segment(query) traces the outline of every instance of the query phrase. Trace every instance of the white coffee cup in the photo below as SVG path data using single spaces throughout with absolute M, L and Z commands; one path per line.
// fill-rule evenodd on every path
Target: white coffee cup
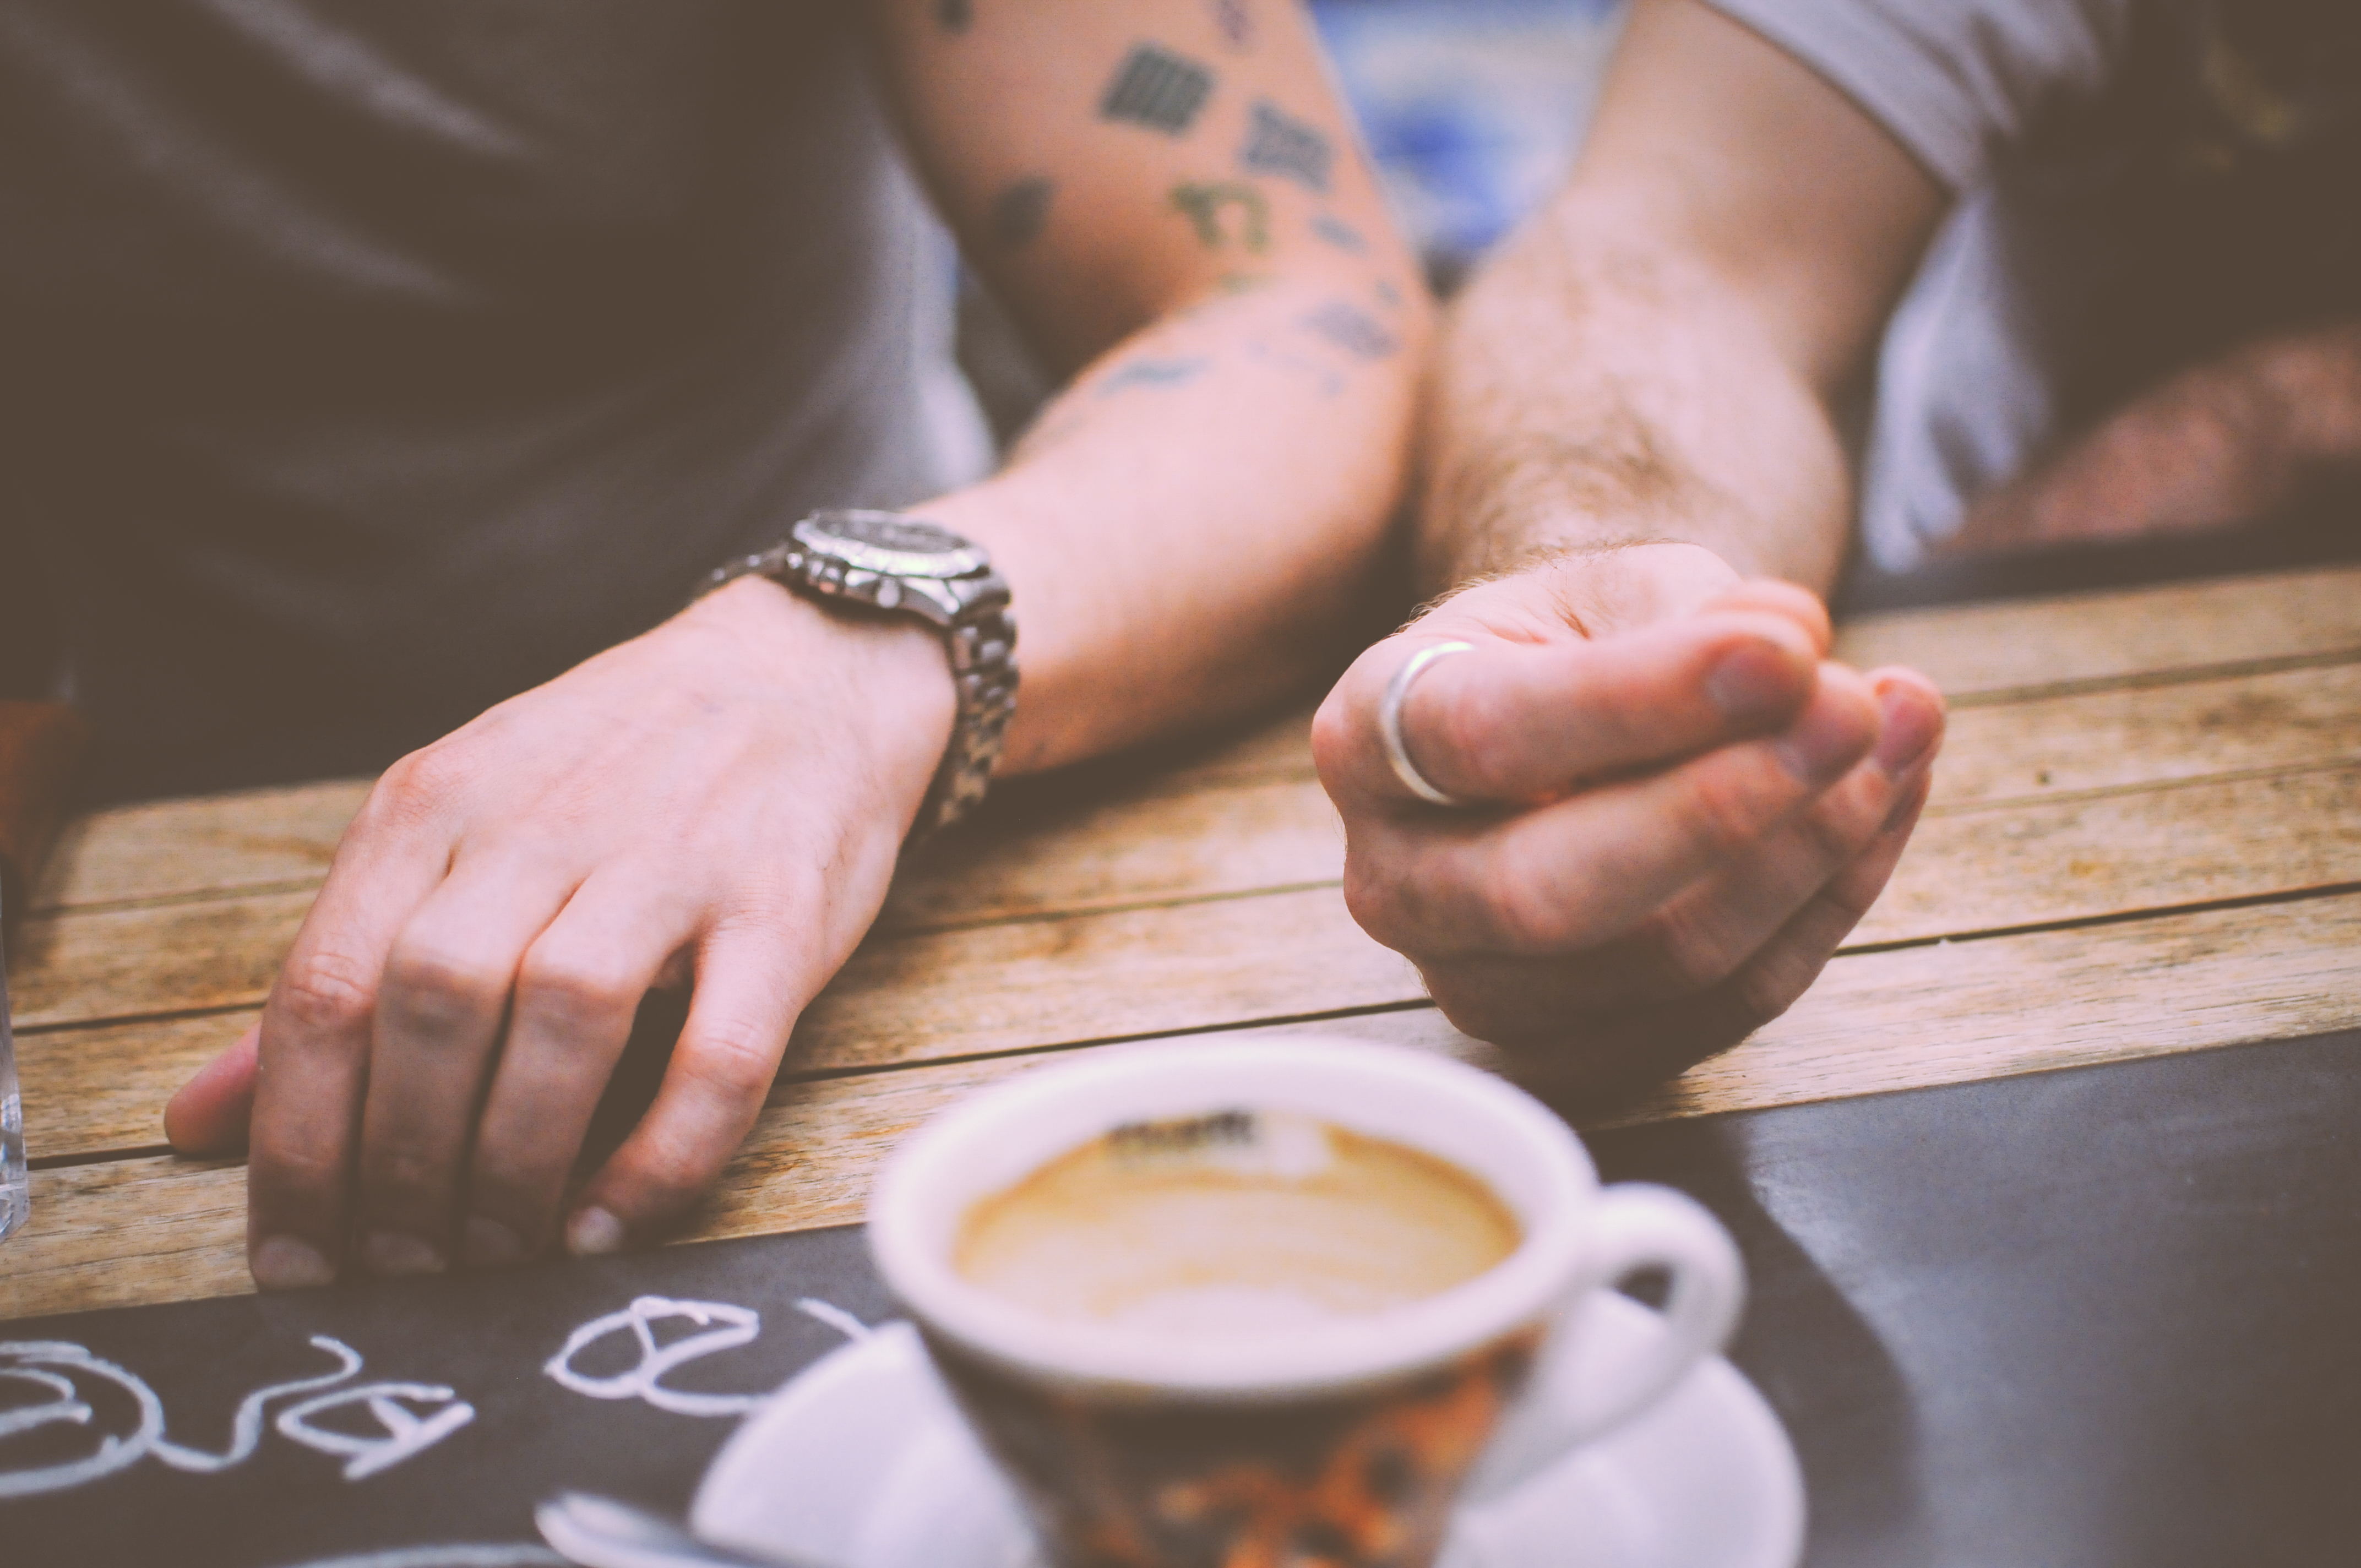
M 1205 1522 L 1224 1486 L 1251 1489 L 1266 1519 L 1410 1544 L 1384 1560 L 1415 1564 L 1431 1559 L 1456 1501 L 1498 1496 L 1656 1403 L 1728 1338 L 1743 1303 L 1742 1268 L 1730 1238 L 1704 1209 L 1678 1192 L 1634 1183 L 1602 1189 L 1580 1144 L 1556 1114 L 1499 1078 L 1436 1055 L 1336 1039 L 1290 1037 L 1104 1048 L 977 1094 L 926 1126 L 899 1150 L 873 1194 L 868 1237 L 884 1279 L 907 1310 L 986 1448 L 1011 1475 L 1054 1560 L 1194 1568 L 1236 1548 Z M 1300 1328 L 1180 1338 L 1107 1322 L 1053 1320 L 975 1285 L 953 1267 L 954 1247 L 971 1208 L 1114 1129 L 1234 1112 L 1291 1113 L 1422 1152 L 1477 1179 L 1515 1217 L 1521 1239 L 1502 1262 L 1462 1284 L 1382 1311 Z M 1579 1354 L 1581 1310 L 1593 1294 L 1643 1268 L 1669 1275 L 1664 1332 L 1631 1360 L 1607 1365 Z M 1390 1444 L 1407 1454 L 1370 1497 L 1338 1488 L 1337 1470 Z M 1288 1513 L 1290 1478 L 1305 1478 L 1302 1506 L 1336 1516 Z M 1117 1538 L 1146 1544 L 1112 1556 L 1105 1543 Z

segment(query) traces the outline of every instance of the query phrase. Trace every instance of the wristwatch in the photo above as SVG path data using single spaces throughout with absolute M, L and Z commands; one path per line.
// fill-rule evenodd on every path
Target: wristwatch
M 939 524 L 896 512 L 874 510 L 822 510 L 796 522 L 786 540 L 772 549 L 731 562 L 710 575 L 699 597 L 741 576 L 759 574 L 805 597 L 860 606 L 924 620 L 944 638 L 957 695 L 956 721 L 949 746 L 917 817 L 908 842 L 914 843 L 967 816 L 986 795 L 1014 707 L 1018 677 L 1014 653 L 1016 632 L 1007 582 L 992 568 L 986 550 Z

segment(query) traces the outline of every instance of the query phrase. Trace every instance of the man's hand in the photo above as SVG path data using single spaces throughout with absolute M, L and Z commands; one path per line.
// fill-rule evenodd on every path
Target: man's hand
M 2132 401 L 2048 463 L 1972 503 L 1958 532 L 1936 547 L 1938 554 L 1955 555 L 2186 534 L 2263 521 L 2298 501 L 2326 479 L 2349 478 L 2361 467 L 2361 324 L 2348 323 L 2242 345 L 2214 361 L 2190 368 Z
M 1441 1009 L 1462 1030 L 1516 1050 L 1534 1077 L 1573 1089 L 1600 1089 L 1666 1075 L 1739 1039 L 1793 1003 L 1883 887 L 1924 804 L 1943 720 L 1941 697 L 1923 677 L 1898 668 L 1863 675 L 1825 660 L 1829 626 L 1817 599 L 1788 584 L 1741 581 L 1708 550 L 1665 543 L 1569 556 L 1467 589 L 1362 656 L 1314 720 L 1314 756 L 1347 827 L 1346 901 L 1366 929 L 1417 963 Z M 1421 803 L 1391 773 L 1378 731 L 1378 703 L 1389 678 L 1419 647 L 1452 639 L 1476 650 L 1434 663 L 1411 689 L 1401 717 L 1405 747 L 1428 782 L 1472 806 L 1455 811 Z
M 656 1099 L 640 1125 L 570 1202 L 564 1240 L 576 1254 L 610 1251 L 674 1216 L 712 1180 L 755 1119 L 797 1014 L 854 946 L 881 905 L 898 850 L 948 740 L 953 693 L 940 641 L 920 627 L 840 620 L 752 577 L 717 592 L 665 625 L 500 707 L 389 771 L 349 830 L 267 1004 L 257 1046 L 244 1042 L 181 1092 L 167 1117 L 176 1146 L 234 1146 L 252 1094 L 249 1259 L 265 1288 L 326 1283 L 349 1251 L 372 1273 L 404 1274 L 518 1260 L 547 1245 L 592 1113 L 651 985 L 694 979 L 694 1005 Z

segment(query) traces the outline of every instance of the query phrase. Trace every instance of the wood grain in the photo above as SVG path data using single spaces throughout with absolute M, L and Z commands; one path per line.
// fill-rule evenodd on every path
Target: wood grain
M 1863 669 L 1894 663 L 1919 668 L 1956 700 L 1983 700 L 1997 694 L 2257 663 L 2361 652 L 2361 567 L 2334 567 L 2164 586 L 1890 613 L 1852 620 L 1839 630 L 1836 655 Z
M 152 1020 L 27 1036 L 19 1044 L 18 1057 L 27 1153 L 34 1160 L 51 1160 L 163 1146 L 162 1112 L 167 1100 L 187 1079 L 259 1020 L 258 1009 L 184 1018 Z
M 2324 762 L 2361 761 L 2361 661 L 2347 664 L 2146 688 L 2118 689 L 1959 709 L 1952 714 L 1929 807 L 1931 815 L 2008 803 L 2031 803 L 2093 790 L 2126 790 L 2167 782 L 2313 767 Z
M 1839 959 L 1798 1007 L 1741 1047 L 1692 1070 L 1645 1102 L 1584 1124 L 1602 1127 L 1988 1078 L 2361 1026 L 2361 989 L 2352 960 L 2361 945 L 2361 895 L 2344 896 Z M 0 1278 L 0 1319 L 248 1290 L 243 1262 L 243 1169 L 161 1157 L 36 1172 L 32 1222 L 9 1245 L 9 1272 Z M 808 1228 L 856 1220 L 879 1160 L 915 1125 L 961 1093 L 1071 1054 L 1050 1052 L 796 1083 L 779 1092 L 685 1240 Z M 1498 1058 L 1425 1008 L 1256 1033 L 1321 1033 L 1422 1047 L 1490 1063 Z
M 247 891 L 260 887 L 316 884 L 324 877 L 344 828 L 368 792 L 367 781 L 339 781 L 110 808 L 82 817 L 60 839 L 33 901 L 36 908 L 52 910 L 88 905 Z

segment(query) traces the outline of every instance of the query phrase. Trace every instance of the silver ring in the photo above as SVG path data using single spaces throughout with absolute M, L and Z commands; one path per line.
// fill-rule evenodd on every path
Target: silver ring
M 1384 690 L 1378 710 L 1378 729 L 1385 754 L 1397 778 L 1419 798 L 1444 807 L 1462 807 L 1469 805 L 1435 787 L 1420 773 L 1407 751 L 1400 728 L 1402 708 L 1414 680 L 1441 657 L 1473 651 L 1473 644 L 1455 641 L 1431 644 L 1419 650 L 1400 666 Z

